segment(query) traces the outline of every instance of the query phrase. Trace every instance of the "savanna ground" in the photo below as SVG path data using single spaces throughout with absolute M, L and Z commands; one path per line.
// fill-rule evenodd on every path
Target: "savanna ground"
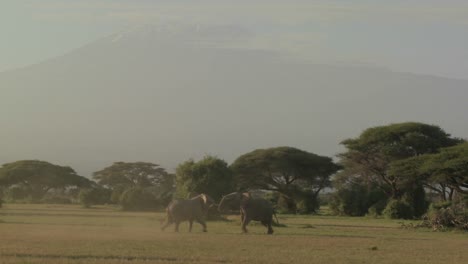
M 183 223 L 180 228 L 180 233 L 174 233 L 172 226 L 162 233 L 159 228 L 163 213 L 139 212 L 123 212 L 111 207 L 100 207 L 93 209 L 84 209 L 77 205 L 32 205 L 6 204 L 0 211 L 0 263 L 178 263 L 371 263 L 468 263 L 468 234 L 460 232 L 436 232 L 426 229 L 401 229 L 401 221 L 393 221 L 381 219 L 337 217 L 324 215 L 312 216 L 280 215 L 278 220 L 287 227 L 276 227 L 274 236 L 264 235 L 266 229 L 258 224 L 250 224 L 249 234 L 241 234 L 238 217 L 233 215 L 230 222 L 208 222 L 208 233 L 202 233 L 199 225 L 194 223 L 193 233 L 188 233 L 188 223 Z M 412 221 L 405 221 L 406 225 Z

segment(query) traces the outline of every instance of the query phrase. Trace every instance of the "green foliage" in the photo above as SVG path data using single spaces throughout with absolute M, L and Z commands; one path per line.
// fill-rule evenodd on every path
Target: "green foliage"
M 331 192 L 328 192 L 324 193 L 320 193 L 318 197 L 319 205 L 322 206 L 326 206 L 330 204 L 332 200 L 333 193 Z
M 357 182 L 353 182 L 341 185 L 340 185 L 335 192 L 331 195 L 330 208 L 333 213 L 337 215 L 358 216 L 363 216 L 369 213 L 372 213 L 376 215 L 380 215 L 385 207 L 388 199 L 384 192 L 374 185 L 366 185 L 365 183 Z
M 50 189 L 64 188 L 73 186 L 80 187 L 88 187 L 92 185 L 91 181 L 84 177 L 77 175 L 73 169 L 69 167 L 55 165 L 44 161 L 32 160 L 23 160 L 5 164 L 0 169 L 0 185 L 18 187 L 28 192 L 28 197 L 34 202 L 39 202 Z M 17 199 L 16 194 L 11 196 L 11 198 Z
M 408 169 L 406 173 L 389 173 L 391 163 L 394 162 L 416 156 L 429 153 L 435 153 L 441 148 L 455 145 L 463 141 L 456 138 L 452 138 L 439 127 L 420 123 L 409 122 L 376 127 L 365 130 L 358 138 L 345 140 L 341 143 L 347 148 L 347 152 L 340 154 L 341 162 L 349 172 L 349 175 L 364 177 L 371 181 L 387 192 L 388 197 L 398 199 L 405 193 L 407 187 L 418 180 L 413 172 L 416 165 L 415 163 L 407 164 Z M 400 164 L 393 168 L 402 168 Z
M 157 164 L 142 162 L 127 163 L 123 162 L 115 162 L 114 164 L 100 171 L 94 173 L 93 177 L 97 180 L 100 185 L 108 187 L 111 191 L 110 196 L 110 202 L 116 204 L 120 204 L 124 210 L 145 210 L 163 206 L 169 202 L 173 195 L 174 189 L 174 175 L 168 173 Z
M 53 204 L 71 204 L 72 202 L 71 198 L 63 196 L 49 196 L 51 197 L 46 197 L 41 200 L 42 203 Z
M 295 198 L 296 204 L 296 213 L 300 214 L 315 213 L 317 212 L 320 207 L 320 203 L 318 197 L 312 194 L 305 192 L 300 193 L 296 194 L 296 200 Z
M 341 189 L 334 193 L 332 200 L 330 204 L 330 208 L 334 214 L 342 215 L 355 216 L 361 216 L 366 214 L 368 209 L 367 196 L 367 191 L 365 187 L 360 185 L 353 185 L 349 188 L 345 189 Z
M 21 201 L 30 200 L 30 193 L 28 189 L 26 187 L 22 186 L 13 186 L 7 189 L 6 188 L 5 195 L 6 199 L 11 202 L 17 201 Z
M 124 191 L 125 193 L 126 187 L 124 186 L 115 186 L 112 190 L 110 198 L 110 202 L 114 204 L 118 204 L 120 203 L 120 199 L 123 193 Z
M 461 203 L 457 203 L 449 206 L 444 205 L 436 206 L 431 207 L 427 214 L 425 215 L 423 225 L 431 228 L 434 230 L 445 230 L 453 228 L 468 231 L 468 208 L 465 204 Z
M 277 206 L 278 212 L 282 214 L 287 214 L 296 213 L 297 209 L 296 201 L 283 194 L 279 194 L 276 204 Z
M 421 160 L 422 164 L 418 171 L 419 175 L 425 175 L 427 180 L 432 183 L 435 182 L 445 184 L 461 193 L 468 195 L 468 142 L 455 146 L 442 149 L 439 154 L 425 155 L 419 158 Z
M 368 213 L 366 215 L 367 217 L 371 217 L 375 218 L 379 217 L 381 213 L 378 210 L 377 206 L 373 205 L 375 206 L 371 206 L 368 210 Z
M 391 199 L 387 204 L 386 208 L 384 209 L 383 214 L 386 218 L 391 219 L 412 219 L 414 216 L 414 211 L 410 204 L 406 201 L 402 200 Z
M 110 197 L 110 190 L 102 188 L 92 188 L 90 189 L 84 189 L 80 191 L 79 196 L 80 203 L 84 206 L 82 207 L 88 208 L 92 206 L 93 205 L 104 204 L 108 202 Z
M 195 163 L 193 160 L 189 160 L 179 165 L 176 170 L 177 195 L 182 198 L 186 198 L 190 196 L 191 193 L 203 193 L 207 194 L 215 200 L 219 200 L 223 194 L 229 193 L 234 191 L 234 186 L 232 173 L 225 161 L 213 156 L 206 156 L 201 160 Z
M 424 163 L 420 157 L 438 152 L 441 148 L 454 146 L 464 141 L 457 138 L 453 138 L 437 126 L 411 122 L 370 128 L 366 130 L 357 138 L 344 140 L 342 144 L 347 148 L 347 152 L 340 154 L 341 163 L 345 168 L 342 174 L 345 180 L 339 179 L 344 182 L 359 182 L 366 185 L 370 184 L 383 191 L 388 199 L 403 201 L 411 207 L 411 217 L 422 215 L 427 209 L 427 203 L 423 186 L 429 187 L 426 180 L 427 174 L 419 172 Z M 400 205 L 392 202 L 386 212 L 392 217 L 400 214 L 394 212 Z M 337 184 L 339 189 L 349 187 L 345 184 Z M 363 210 L 359 210 L 354 214 L 360 214 Z M 363 207 L 353 206 L 358 209 Z
M 443 201 L 441 202 L 431 203 L 429 207 L 429 211 L 439 210 L 440 209 L 445 209 L 451 206 L 452 204 L 452 202 L 450 201 Z
M 155 210 L 158 206 L 158 202 L 155 196 L 147 189 L 139 187 L 135 187 L 126 190 L 122 195 L 120 201 L 123 210 L 135 211 L 144 210 Z
M 114 164 L 99 171 L 93 173 L 93 177 L 100 185 L 108 187 L 112 189 L 118 187 L 125 186 L 126 188 L 139 187 L 145 188 L 144 187 L 164 185 L 171 180 L 169 174 L 157 164 L 145 162 L 133 162 L 129 163 L 125 162 L 115 162 Z
M 406 192 L 402 199 L 407 202 L 412 209 L 413 213 L 413 217 L 418 218 L 422 216 L 422 215 L 426 213 L 429 206 L 429 202 L 426 199 L 426 194 L 424 189 L 422 185 L 418 185 L 413 188 L 413 189 Z
M 422 154 L 429 153 L 436 153 L 440 148 L 455 145 L 461 142 L 461 139 L 453 138 L 438 126 L 414 122 L 408 122 L 406 123 L 401 123 L 375 127 L 367 129 L 357 139 L 347 139 L 341 143 L 350 150 L 362 152 L 373 152 L 384 155 L 391 160 L 397 160 Z
M 302 204 L 309 204 L 306 206 L 302 206 L 303 210 L 314 210 L 315 206 L 311 206 L 311 200 L 304 200 L 301 194 L 306 193 L 310 194 L 316 202 L 320 191 L 329 186 L 330 186 L 330 176 L 338 171 L 341 168 L 333 162 L 330 157 L 321 156 L 291 147 L 276 147 L 278 148 L 258 149 L 243 155 L 235 160 L 231 167 L 235 174 L 237 183 L 241 189 L 250 189 L 255 188 L 275 191 L 282 194 L 288 207 L 288 211 L 292 212 L 296 211 L 296 203 L 302 199 Z

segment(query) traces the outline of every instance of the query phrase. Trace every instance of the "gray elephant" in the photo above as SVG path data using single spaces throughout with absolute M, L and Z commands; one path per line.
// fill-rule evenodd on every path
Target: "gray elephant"
M 199 223 L 203 226 L 203 232 L 207 232 L 207 227 L 204 219 L 207 212 L 210 207 L 214 205 L 214 200 L 205 194 L 201 194 L 187 200 L 175 200 L 170 203 L 166 208 L 167 216 L 166 223 L 160 228 L 163 230 L 173 223 L 175 224 L 175 231 L 178 232 L 180 222 L 185 221 L 189 221 L 189 233 L 192 229 L 193 221 L 197 221 Z
M 241 224 L 243 233 L 246 233 L 247 231 L 246 227 L 251 220 L 260 221 L 264 226 L 268 228 L 268 234 L 273 234 L 272 221 L 273 223 L 273 214 L 276 218 L 276 215 L 273 207 L 270 202 L 262 198 L 254 197 L 248 192 L 243 193 L 239 192 L 235 192 L 224 196 L 219 204 L 218 209 L 221 213 L 229 209 L 236 208 L 240 208 Z

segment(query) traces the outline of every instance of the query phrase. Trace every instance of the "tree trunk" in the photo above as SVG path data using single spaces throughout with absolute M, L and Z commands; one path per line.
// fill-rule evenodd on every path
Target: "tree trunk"
M 455 190 L 453 188 L 449 188 L 450 192 L 449 190 L 448 201 L 452 202 L 453 201 L 453 197 Z
M 297 209 L 296 204 L 293 198 L 290 196 L 284 194 L 280 194 L 279 205 L 281 207 L 282 207 L 288 211 L 288 213 L 296 213 Z

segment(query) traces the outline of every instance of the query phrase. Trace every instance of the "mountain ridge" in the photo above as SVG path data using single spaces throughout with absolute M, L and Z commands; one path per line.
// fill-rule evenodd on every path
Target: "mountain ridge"
M 230 161 L 242 154 L 255 148 L 288 145 L 323 155 L 333 155 L 342 150 L 338 144 L 343 139 L 356 136 L 366 127 L 406 121 L 418 121 L 439 125 L 456 136 L 467 137 L 468 123 L 465 100 L 468 96 L 468 81 L 369 68 L 315 64 L 285 58 L 280 54 L 268 51 L 226 47 L 214 37 L 203 34 L 199 36 L 202 41 L 186 41 L 151 35 L 147 38 L 123 38 L 113 42 L 114 34 L 59 57 L 26 68 L 0 73 L 0 87 L 4 95 L 0 100 L 0 120 L 4 126 L 0 134 L 0 147 L 4 150 L 0 157 L 0 162 L 22 159 L 37 158 L 71 165 L 85 176 L 117 160 L 141 160 L 157 162 L 170 169 L 188 158 L 199 158 L 206 154 L 213 154 Z

